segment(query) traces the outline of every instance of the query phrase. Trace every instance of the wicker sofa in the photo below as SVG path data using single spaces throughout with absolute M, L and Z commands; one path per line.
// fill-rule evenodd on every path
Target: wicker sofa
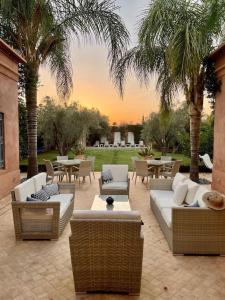
M 225 255 L 225 210 L 217 211 L 207 208 L 205 204 L 202 200 L 203 195 L 209 190 L 205 187 L 199 185 L 194 196 L 193 194 L 193 202 L 198 201 L 199 207 L 186 207 L 175 204 L 173 200 L 172 179 L 150 179 L 150 202 L 151 208 L 157 220 L 173 254 L 185 254 L 208 255 Z
M 63 183 L 59 183 L 59 194 L 51 196 L 49 200 L 45 201 L 26 201 L 27 197 L 41 189 L 46 183 L 47 173 L 40 173 L 15 187 L 14 191 L 12 191 L 12 207 L 16 240 L 25 239 L 58 239 L 72 216 L 74 206 L 75 188 L 74 184 Z
M 112 174 L 113 179 L 112 182 L 107 183 L 103 183 L 102 178 L 99 178 L 99 182 L 100 194 L 103 195 L 127 195 L 129 196 L 130 183 L 130 179 L 128 177 L 128 165 L 117 165 L 114 164 L 110 165 L 102 165 L 102 171 L 105 171 L 110 170 Z
M 106 211 L 75 211 L 70 223 L 72 233 L 69 239 L 70 243 L 71 259 L 73 271 L 75 289 L 76 293 L 101 291 L 110 292 L 119 292 L 133 294 L 140 294 L 142 268 L 143 250 L 143 236 L 141 232 L 141 218 L 138 212 L 134 211 Z

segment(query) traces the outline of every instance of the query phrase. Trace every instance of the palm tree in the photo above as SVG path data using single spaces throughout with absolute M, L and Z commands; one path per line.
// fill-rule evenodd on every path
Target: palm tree
M 119 57 L 121 57 L 125 49 L 129 39 L 128 33 L 121 19 L 116 12 L 116 7 L 114 1 L 108 0 L 99 1 L 94 0 L 0 0 L 0 37 L 4 39 L 19 52 L 26 60 L 23 70 L 24 74 L 24 83 L 27 112 L 28 156 L 28 177 L 35 175 L 37 171 L 37 98 L 38 76 L 40 65 L 48 64 L 52 73 L 56 76 L 57 91 L 61 97 L 68 97 L 72 87 L 72 75 L 69 51 L 70 40 L 72 33 L 78 40 L 80 36 L 91 39 L 94 37 L 97 42 L 107 44 L 109 51 L 108 56 L 111 70 Z
M 149 82 L 150 76 L 154 73 L 158 73 L 158 80 L 157 85 L 161 94 L 161 104 L 164 109 L 169 107 L 174 97 L 174 93 L 181 88 L 184 92 L 189 109 L 190 125 L 191 161 L 190 172 L 190 176 L 192 180 L 198 181 L 199 177 L 198 164 L 200 126 L 203 107 L 206 68 L 203 62 L 212 50 L 218 40 L 222 35 L 222 31 L 224 24 L 224 8 L 223 1 L 211 0 L 200 1 L 190 0 L 152 0 L 142 19 L 138 35 L 138 45 L 124 54 L 113 70 L 115 81 L 119 88 L 122 95 L 127 71 L 133 69 L 141 81 Z

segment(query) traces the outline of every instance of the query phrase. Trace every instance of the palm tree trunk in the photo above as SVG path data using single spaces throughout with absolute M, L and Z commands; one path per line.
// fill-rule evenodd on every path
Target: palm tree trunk
M 38 72 L 38 68 L 33 64 L 27 64 L 25 68 L 25 93 L 26 97 L 27 117 L 27 126 L 28 148 L 28 169 L 27 174 L 28 178 L 32 177 L 38 173 L 37 154 L 37 94 Z
M 199 181 L 199 157 L 200 135 L 200 131 L 201 121 L 203 106 L 203 101 L 204 97 L 203 93 L 204 89 L 203 74 L 200 74 L 197 80 L 197 84 L 192 88 L 190 98 L 189 106 L 190 128 L 190 147 L 191 152 L 190 175 L 190 179 L 197 182 Z
M 199 155 L 200 135 L 201 115 L 202 114 L 198 111 L 193 103 L 191 103 L 189 107 L 190 125 L 190 140 L 191 154 L 190 173 L 190 179 L 194 181 L 198 181 L 199 179 Z

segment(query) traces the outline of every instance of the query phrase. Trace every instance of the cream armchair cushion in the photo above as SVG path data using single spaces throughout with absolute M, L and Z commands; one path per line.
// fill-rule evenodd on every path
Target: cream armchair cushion
M 128 165 L 103 165 L 102 168 L 103 172 L 104 171 L 110 170 L 112 174 L 114 183 L 115 182 L 126 182 L 128 178 Z

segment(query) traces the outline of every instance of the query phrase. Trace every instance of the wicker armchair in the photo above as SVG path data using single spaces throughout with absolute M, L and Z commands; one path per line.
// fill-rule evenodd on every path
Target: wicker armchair
M 58 239 L 72 216 L 74 206 L 75 188 L 74 184 L 64 183 L 59 183 L 59 194 L 50 197 L 50 199 L 46 201 L 26 201 L 27 196 L 40 190 L 42 186 L 46 184 L 46 173 L 40 173 L 17 186 L 11 193 L 12 195 L 12 208 L 16 240 L 25 239 Z
M 100 194 L 103 195 L 127 195 L 129 196 L 130 183 L 130 179 L 128 177 L 128 165 L 102 165 L 102 170 L 105 171 L 110 170 L 112 174 L 113 180 L 112 182 L 108 183 L 104 183 L 101 178 L 99 178 L 99 182 Z
M 142 269 L 143 247 L 143 237 L 141 233 L 141 219 L 139 213 L 134 211 L 129 212 L 79 211 L 76 210 L 70 222 L 72 234 L 69 239 L 70 245 L 71 258 L 74 280 L 75 292 L 79 293 L 84 292 L 93 292 L 97 291 L 114 292 L 119 292 L 133 294 L 139 294 L 140 290 Z

